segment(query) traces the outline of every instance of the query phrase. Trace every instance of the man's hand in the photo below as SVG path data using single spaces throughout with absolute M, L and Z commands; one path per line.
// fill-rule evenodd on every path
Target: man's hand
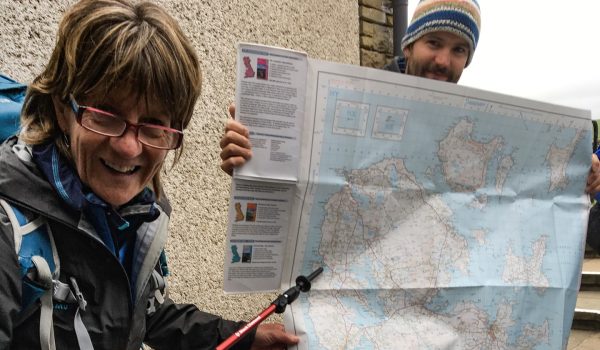
M 232 103 L 229 107 L 229 111 L 231 118 L 227 121 L 224 134 L 221 139 L 220 142 L 221 151 L 220 156 L 222 160 L 221 167 L 222 170 L 231 176 L 234 168 L 243 165 L 252 155 L 248 129 L 240 123 L 234 120 L 235 114 L 235 107 Z
M 589 174 L 588 173 L 587 183 L 585 191 L 589 194 L 595 196 L 600 190 L 600 161 L 597 156 L 598 155 L 592 154 L 592 162 Z
M 286 333 L 283 324 L 278 324 L 271 323 L 267 324 L 261 324 L 258 326 L 254 341 L 250 350 L 277 350 L 286 349 L 288 345 L 294 345 L 298 343 L 299 339 L 297 336 L 290 333 Z

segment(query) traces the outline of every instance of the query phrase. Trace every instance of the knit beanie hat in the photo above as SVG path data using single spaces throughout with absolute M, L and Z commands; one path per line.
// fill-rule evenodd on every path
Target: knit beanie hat
M 440 31 L 450 32 L 463 38 L 469 43 L 469 55 L 465 67 L 469 65 L 473 56 L 479 37 L 479 31 L 481 23 L 479 6 L 476 0 L 421 0 L 416 8 L 411 21 L 403 38 L 401 45 L 402 50 L 426 34 L 433 32 Z

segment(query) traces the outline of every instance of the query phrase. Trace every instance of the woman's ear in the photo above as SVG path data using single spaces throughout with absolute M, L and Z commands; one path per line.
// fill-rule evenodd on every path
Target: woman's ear
M 60 128 L 64 133 L 68 133 L 70 129 L 70 121 L 74 119 L 69 118 L 70 109 L 68 105 L 61 100 L 56 94 L 51 96 L 53 102 L 55 114 Z

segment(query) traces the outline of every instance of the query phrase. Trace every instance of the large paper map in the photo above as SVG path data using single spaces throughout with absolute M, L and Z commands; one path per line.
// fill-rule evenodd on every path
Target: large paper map
M 286 268 L 289 284 L 299 274 L 306 275 L 321 265 L 324 269 L 309 291 L 288 307 L 286 326 L 303 335 L 300 349 L 565 349 L 573 316 L 583 252 L 588 201 L 583 191 L 590 160 L 591 140 L 589 113 L 580 111 L 392 73 L 311 61 L 312 108 L 305 123 L 297 199 L 294 208 L 296 226 L 287 248 L 294 263 Z

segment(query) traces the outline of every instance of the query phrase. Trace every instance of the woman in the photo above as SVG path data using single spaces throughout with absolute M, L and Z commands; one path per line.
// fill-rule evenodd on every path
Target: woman
M 53 327 L 42 332 L 44 316 L 38 302 L 22 310 L 21 277 L 15 247 L 13 228 L 9 223 L 7 211 L 0 209 L 0 348 L 23 349 L 51 348 L 140 349 L 142 342 L 156 349 L 212 349 L 242 325 L 199 311 L 195 306 L 176 304 L 163 294 L 162 274 L 164 270 L 159 261 L 167 236 L 167 226 L 170 207 L 162 192 L 159 174 L 168 152 L 175 151 L 175 161 L 180 156 L 184 130 L 189 123 L 201 86 L 201 74 L 196 53 L 174 19 L 158 6 L 150 3 L 131 4 L 126 0 L 83 0 L 72 7 L 65 15 L 59 27 L 57 43 L 45 71 L 35 79 L 28 90 L 21 118 L 22 130 L 18 138 L 13 137 L 0 146 L 0 196 L 28 217 L 42 216 L 49 224 L 60 263 L 59 273 L 54 283 Z M 298 338 L 284 332 L 282 325 L 260 325 L 256 333 L 236 344 L 236 348 L 273 349 L 296 343 Z M 58 300 L 57 293 L 64 285 L 72 301 Z

